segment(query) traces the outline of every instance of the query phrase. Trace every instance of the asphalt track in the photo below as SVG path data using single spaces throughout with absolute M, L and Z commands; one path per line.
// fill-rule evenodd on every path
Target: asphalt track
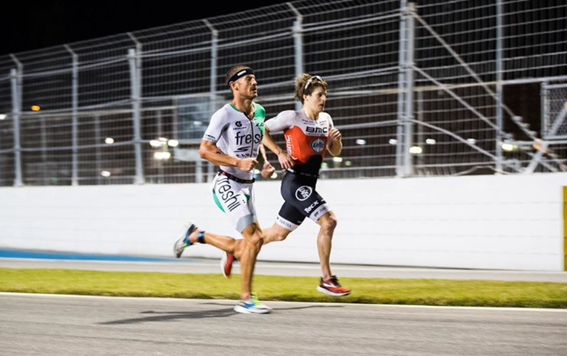
M 233 312 L 234 300 L 201 300 L 158 298 L 129 298 L 0 293 L 0 355 L 20 356 L 137 355 L 313 355 L 347 354 L 352 355 L 409 356 L 488 356 L 493 355 L 528 356 L 552 356 L 567 355 L 567 310 L 511 308 L 478 308 L 276 302 L 266 303 L 274 309 L 270 315 L 244 315 Z M 114 271 L 146 271 L 180 273 L 219 273 L 219 261 L 190 258 L 175 259 L 132 256 L 103 256 L 0 250 L 0 267 L 15 268 L 61 268 Z M 489 271 L 347 265 L 334 265 L 334 273 L 347 277 L 474 279 L 567 282 L 566 273 L 554 272 Z M 260 261 L 256 270 L 257 274 L 319 276 L 319 265 Z
M 9 356 L 146 355 L 267 355 L 354 355 L 409 356 L 424 355 L 447 356 L 526 356 L 554 356 L 567 355 L 567 310 L 417 307 L 376 305 L 272 302 L 273 313 L 266 315 L 247 315 L 235 313 L 232 309 L 235 301 L 155 298 L 121 298 L 74 296 L 60 296 L 0 293 L 0 354 Z

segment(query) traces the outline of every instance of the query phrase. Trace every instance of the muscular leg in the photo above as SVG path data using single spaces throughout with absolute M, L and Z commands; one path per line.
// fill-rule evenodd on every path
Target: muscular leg
M 231 237 L 227 236 L 212 234 L 214 233 L 205 232 L 204 237 L 205 243 L 212 245 L 226 252 L 234 254 L 237 240 Z M 189 241 L 192 243 L 198 242 L 198 235 L 201 230 L 197 229 L 189 236 Z
M 261 229 L 257 222 L 253 222 L 242 231 L 243 238 L 244 236 L 243 243 L 242 254 L 239 259 L 241 270 L 241 300 L 246 300 L 251 297 L 252 289 L 252 279 L 257 255 L 261 248 L 263 241 L 263 234 Z
M 275 223 L 274 222 L 273 226 L 263 229 L 263 246 L 271 242 L 278 241 L 284 241 L 291 232 L 291 231 Z M 244 240 L 234 240 L 234 255 L 237 260 L 240 260 L 243 252 Z M 226 251 L 230 253 L 230 251 Z
M 287 229 L 276 223 L 274 223 L 271 227 L 264 229 L 264 239 L 263 243 L 264 245 L 275 241 L 282 241 L 286 239 L 287 237 L 291 232 L 291 231 Z
M 263 244 L 270 243 L 276 241 L 282 241 L 286 239 L 288 235 L 300 225 L 304 221 L 305 217 L 300 210 L 299 210 L 290 203 L 284 202 L 278 214 L 277 221 L 270 227 L 263 229 Z M 235 251 L 236 249 L 235 256 L 239 260 L 239 247 L 242 243 L 237 241 Z
M 324 280 L 329 279 L 332 275 L 330 264 L 330 257 L 332 245 L 332 240 L 333 234 L 337 224 L 336 218 L 333 212 L 329 211 L 323 215 L 318 219 L 317 224 L 320 225 L 320 230 L 318 234 L 317 240 L 317 244 L 321 268 L 322 268 L 322 275 Z
M 330 257 L 332 246 L 332 239 L 337 223 L 336 217 L 332 211 L 330 211 L 321 216 L 316 223 L 321 226 L 318 234 L 317 241 L 318 252 L 322 271 L 322 276 L 325 281 L 332 277 L 332 273 L 330 263 Z M 275 241 L 282 241 L 292 232 L 275 223 L 272 227 L 266 228 L 264 231 L 263 245 Z M 235 240 L 235 257 L 240 260 L 239 254 L 244 245 L 244 240 Z

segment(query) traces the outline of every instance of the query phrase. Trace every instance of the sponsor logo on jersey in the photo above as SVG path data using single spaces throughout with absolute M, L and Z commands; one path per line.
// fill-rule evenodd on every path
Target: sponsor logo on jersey
M 228 177 L 224 176 L 220 176 L 217 181 L 216 191 L 219 195 L 218 197 L 223 201 L 223 205 L 230 211 L 232 211 L 236 208 L 241 205 L 237 198 L 234 191 L 233 191 L 229 181 Z
M 252 157 L 255 153 L 257 156 L 257 152 L 259 148 L 259 144 L 261 141 L 261 135 L 259 134 L 251 135 L 253 134 L 242 134 L 241 131 L 238 131 L 235 136 L 236 147 L 233 151 L 236 157 L 241 158 L 247 158 Z M 255 146 L 255 152 L 251 152 L 252 150 L 251 143 L 254 142 Z
M 313 151 L 317 153 L 320 153 L 324 151 L 325 147 L 325 141 L 322 139 L 318 138 L 318 139 L 313 140 L 310 145 Z
M 327 135 L 329 131 L 328 128 L 329 127 L 323 127 L 307 126 L 305 131 L 306 131 L 307 134 L 319 134 Z
M 291 135 L 285 135 L 286 150 L 289 155 L 292 156 L 292 140 Z
M 257 144 L 261 142 L 261 135 L 258 133 L 253 135 L 251 134 L 242 134 L 239 130 L 236 134 L 235 138 L 237 146 L 238 145 L 242 145 L 246 144 L 248 145 L 252 143 L 253 141 L 256 145 Z
M 236 131 L 237 130 L 244 130 L 248 127 L 242 125 L 244 124 L 240 121 L 236 121 L 233 126 L 232 129 Z
M 298 188 L 295 193 L 295 197 L 300 201 L 304 201 L 308 199 L 311 195 L 313 191 L 313 188 L 309 186 L 302 186 Z

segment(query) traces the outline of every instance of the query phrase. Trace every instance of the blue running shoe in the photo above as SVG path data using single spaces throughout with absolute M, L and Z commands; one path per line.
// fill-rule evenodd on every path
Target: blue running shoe
M 174 247 L 174 253 L 177 258 L 180 258 L 185 248 L 190 246 L 194 244 L 190 242 L 189 241 L 189 236 L 197 229 L 196 225 L 192 222 L 191 222 L 187 225 L 189 225 L 184 231 L 180 238 L 175 242 Z
M 263 304 L 258 300 L 257 296 L 253 293 L 250 299 L 244 301 L 240 301 L 234 308 L 235 311 L 241 313 L 263 314 L 270 313 L 273 309 Z

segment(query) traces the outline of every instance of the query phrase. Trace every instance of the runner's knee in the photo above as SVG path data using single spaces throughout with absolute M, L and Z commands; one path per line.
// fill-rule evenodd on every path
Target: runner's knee
M 277 231 L 276 231 L 270 236 L 269 241 L 284 241 L 287 237 L 289 233 L 285 233 Z
M 330 231 L 334 231 L 337 225 L 337 220 L 334 214 L 329 214 L 326 218 L 322 219 L 321 226 L 324 229 Z
M 250 237 L 247 242 L 248 242 L 249 246 L 253 246 L 252 247 L 257 254 L 260 251 L 263 244 L 263 236 L 260 232 L 260 234 L 255 234 Z
M 264 236 L 263 232 L 259 226 L 256 222 L 254 222 L 244 229 L 243 234 L 244 238 L 248 245 L 253 247 L 254 250 L 259 252 L 263 244 L 263 240 Z
M 287 238 L 287 234 L 279 234 L 275 236 L 275 241 L 283 241 Z

